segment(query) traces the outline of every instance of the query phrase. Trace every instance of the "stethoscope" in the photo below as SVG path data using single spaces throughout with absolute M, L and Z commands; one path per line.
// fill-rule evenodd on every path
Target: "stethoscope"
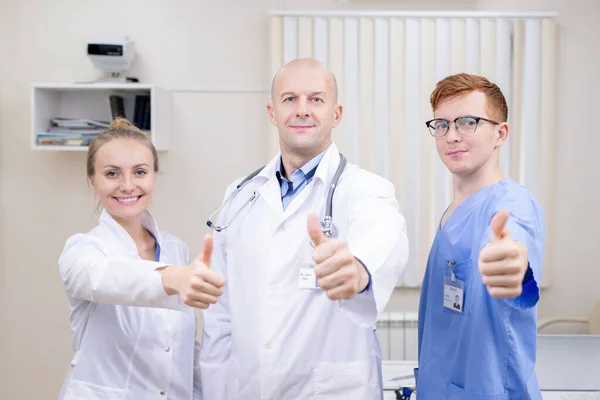
M 235 195 L 242 189 L 244 185 L 255 177 L 263 170 L 265 166 L 262 167 L 251 173 L 238 184 L 235 189 L 223 203 L 220 207 L 215 210 L 209 217 L 206 224 L 217 232 L 221 232 L 232 224 L 241 212 L 250 204 L 257 199 L 259 195 L 258 191 L 254 191 L 252 195 L 240 208 L 227 223 L 221 226 L 215 224 L 212 220 L 217 213 L 230 202 Z M 340 153 L 340 161 L 328 190 L 325 216 L 321 224 L 322 231 L 326 237 L 337 237 L 337 232 L 332 220 L 332 211 L 333 195 L 339 181 L 341 175 L 347 163 L 347 161 L 343 154 Z

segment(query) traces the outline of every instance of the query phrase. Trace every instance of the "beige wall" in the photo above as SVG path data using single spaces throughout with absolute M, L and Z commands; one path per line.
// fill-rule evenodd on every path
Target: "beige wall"
M 331 0 L 265 0 L 239 1 L 178 0 L 82 1 L 5 0 L 0 3 L 0 82 L 0 196 L 4 209 L 0 208 L 0 284 L 7 283 L 0 300 L 0 309 L 12 322 L 2 321 L 0 362 L 6 371 L 0 384 L 0 399 L 54 399 L 71 357 L 67 302 L 58 278 L 56 261 L 68 235 L 89 229 L 95 221 L 92 215 L 94 198 L 86 185 L 84 153 L 32 152 L 29 148 L 29 83 L 36 82 L 91 80 L 97 73 L 84 53 L 84 41 L 97 34 L 125 32 L 135 40 L 139 55 L 131 75 L 166 87 L 243 88 L 268 88 L 268 27 L 266 11 L 282 6 L 286 8 L 358 8 L 370 4 L 375 8 L 433 8 L 430 3 L 394 1 L 376 3 L 362 0 L 344 6 Z M 598 298 L 600 271 L 591 252 L 599 239 L 598 217 L 592 214 L 598 195 L 598 136 L 593 119 L 585 125 L 584 118 L 593 116 L 598 104 L 600 57 L 596 51 L 600 28 L 591 18 L 600 14 L 600 3 L 594 0 L 562 1 L 524 0 L 478 1 L 479 8 L 558 10 L 561 27 L 557 173 L 555 229 L 552 234 L 552 257 L 556 260 L 552 286 L 544 292 L 540 307 L 540 316 L 559 314 L 587 315 Z M 172 98 L 172 149 L 161 156 L 162 167 L 153 207 L 161 228 L 172 231 L 188 243 L 193 253 L 200 251 L 205 218 L 220 201 L 225 185 L 234 178 L 250 171 L 271 156 L 266 154 L 267 121 L 264 114 L 265 93 L 173 93 Z M 416 310 L 418 291 L 394 293 L 390 310 Z
M 6 214 L 4 204 L 4 164 L 3 149 L 5 141 L 4 136 L 6 132 L 2 122 L 6 115 L 1 110 L 7 102 L 4 87 L 6 83 L 6 62 L 0 62 L 0 388 L 2 388 L 6 386 L 5 374 L 9 364 L 6 355 L 8 347 L 6 339 L 6 329 L 7 323 L 6 319 L 5 272 L 6 261 L 5 252 L 5 237 L 4 233 L 6 228 L 3 222 Z M 13 25 L 12 14 L 6 4 L 0 2 L 0 38 L 6 38 L 13 29 Z M 0 39 L 0 54 L 8 54 L 9 45 L 7 40 Z M 3 398 L 2 393 L 2 389 L 0 390 L 0 398 Z

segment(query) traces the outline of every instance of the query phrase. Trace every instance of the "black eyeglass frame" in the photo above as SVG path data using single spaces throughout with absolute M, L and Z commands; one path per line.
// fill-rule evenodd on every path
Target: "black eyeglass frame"
M 456 123 L 459 119 L 470 118 L 474 119 L 476 123 L 475 131 L 474 129 L 473 133 L 475 133 L 480 121 L 484 121 L 496 125 L 500 125 L 500 123 L 483 117 L 472 116 L 471 115 L 467 115 L 463 116 L 460 116 L 451 121 L 446 119 L 441 118 L 437 118 L 424 122 L 429 131 L 432 137 L 445 137 L 448 133 L 450 129 L 450 122 L 453 122 L 456 130 L 459 135 L 464 136 L 457 127 Z M 434 134 L 435 130 L 435 127 L 431 126 L 431 123 L 435 121 L 445 121 L 448 125 L 446 131 L 443 135 L 437 136 Z

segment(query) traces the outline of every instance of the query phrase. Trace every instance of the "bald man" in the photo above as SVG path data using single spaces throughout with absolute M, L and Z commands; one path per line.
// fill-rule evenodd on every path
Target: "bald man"
M 226 279 L 223 295 L 205 313 L 200 365 L 203 399 L 208 400 L 235 399 L 270 400 L 293 399 L 343 399 L 374 400 L 382 398 L 381 371 L 381 356 L 375 330 L 377 316 L 385 307 L 408 257 L 408 244 L 404 217 L 400 214 L 394 187 L 389 181 L 346 162 L 332 140 L 332 130 L 340 123 L 343 108 L 338 104 L 336 78 L 325 66 L 312 59 L 299 59 L 286 64 L 275 76 L 272 84 L 271 103 L 267 105 L 268 118 L 278 130 L 280 153 L 254 175 L 237 180 L 227 189 L 224 204 L 217 219 L 209 223 L 215 230 L 211 268 L 223 274 Z

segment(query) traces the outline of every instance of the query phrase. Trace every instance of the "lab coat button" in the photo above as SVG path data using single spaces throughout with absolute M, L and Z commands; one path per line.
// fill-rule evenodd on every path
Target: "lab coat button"
M 170 347 L 166 347 L 165 350 L 165 352 L 170 352 L 171 348 L 170 350 Z
M 159 394 L 164 396 L 166 393 L 166 391 L 165 390 L 161 390 L 160 392 L 161 393 Z

